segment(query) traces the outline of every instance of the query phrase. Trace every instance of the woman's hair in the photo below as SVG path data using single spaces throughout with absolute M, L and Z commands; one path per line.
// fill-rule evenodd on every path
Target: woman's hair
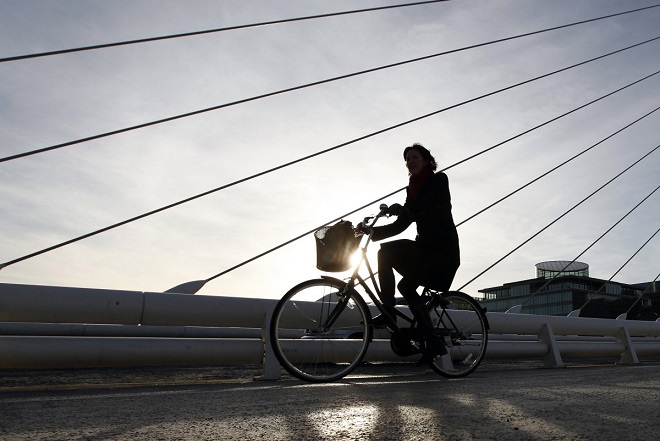
M 423 159 L 429 163 L 426 165 L 434 171 L 437 169 L 437 163 L 435 159 L 431 154 L 429 150 L 425 148 L 422 144 L 416 143 L 411 146 L 405 148 L 403 153 L 404 161 L 406 158 L 406 154 L 410 149 L 414 149 L 419 152 Z

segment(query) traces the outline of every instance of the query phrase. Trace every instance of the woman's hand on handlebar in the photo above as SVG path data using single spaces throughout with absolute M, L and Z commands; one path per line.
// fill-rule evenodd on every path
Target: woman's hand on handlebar
M 406 208 L 405 208 L 399 204 L 394 204 L 388 207 L 386 204 L 382 204 L 378 207 L 380 208 L 380 213 L 376 216 L 367 217 L 361 222 L 355 226 L 355 229 L 363 234 L 370 235 L 373 230 L 373 226 L 380 217 L 384 216 L 388 216 L 392 215 L 399 216 L 406 212 Z
M 397 203 L 393 204 L 394 205 L 389 206 L 385 204 L 382 204 L 378 207 L 380 208 L 380 212 L 379 216 L 389 216 L 393 215 L 395 216 L 399 216 L 404 213 L 406 209 L 404 207 Z
M 365 218 L 362 222 L 358 223 L 355 227 L 355 229 L 361 233 L 366 235 L 370 235 L 372 231 L 372 227 L 370 226 L 369 225 L 369 220 L 372 218 Z
M 386 210 L 385 209 L 386 214 L 390 215 L 399 216 L 405 213 L 405 208 L 401 205 L 397 203 L 390 205 Z

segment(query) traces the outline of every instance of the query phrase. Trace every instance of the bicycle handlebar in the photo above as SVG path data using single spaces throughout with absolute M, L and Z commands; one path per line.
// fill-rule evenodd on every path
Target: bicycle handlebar
M 384 216 L 388 216 L 388 210 L 389 208 L 387 204 L 381 204 L 379 207 L 380 210 L 378 214 L 374 216 L 369 216 L 364 218 L 361 224 L 368 228 L 372 228 L 376 223 L 378 219 Z

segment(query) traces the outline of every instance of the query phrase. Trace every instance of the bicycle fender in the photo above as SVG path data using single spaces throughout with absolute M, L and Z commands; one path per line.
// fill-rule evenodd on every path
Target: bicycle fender
M 346 285 L 346 282 L 342 280 L 331 276 L 321 275 L 321 278 L 327 280 L 334 282 L 339 284 Z
M 485 324 L 487 330 L 490 330 L 490 325 L 488 319 L 487 313 L 487 309 L 482 306 L 481 305 L 478 301 L 468 294 L 464 293 L 460 291 L 448 291 L 441 294 L 441 295 L 445 294 L 458 293 L 472 298 L 476 303 L 479 308 L 480 311 L 484 320 Z

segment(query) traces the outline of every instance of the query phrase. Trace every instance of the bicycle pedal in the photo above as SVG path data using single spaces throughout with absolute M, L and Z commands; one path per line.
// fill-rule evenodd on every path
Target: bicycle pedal
M 429 353 L 423 353 L 421 358 L 416 362 L 416 366 L 419 367 L 426 365 L 427 365 L 433 362 L 437 356 L 438 355 L 433 355 Z
M 435 328 L 434 331 L 435 335 L 442 337 L 444 337 L 451 336 L 452 332 L 452 330 L 447 328 Z

